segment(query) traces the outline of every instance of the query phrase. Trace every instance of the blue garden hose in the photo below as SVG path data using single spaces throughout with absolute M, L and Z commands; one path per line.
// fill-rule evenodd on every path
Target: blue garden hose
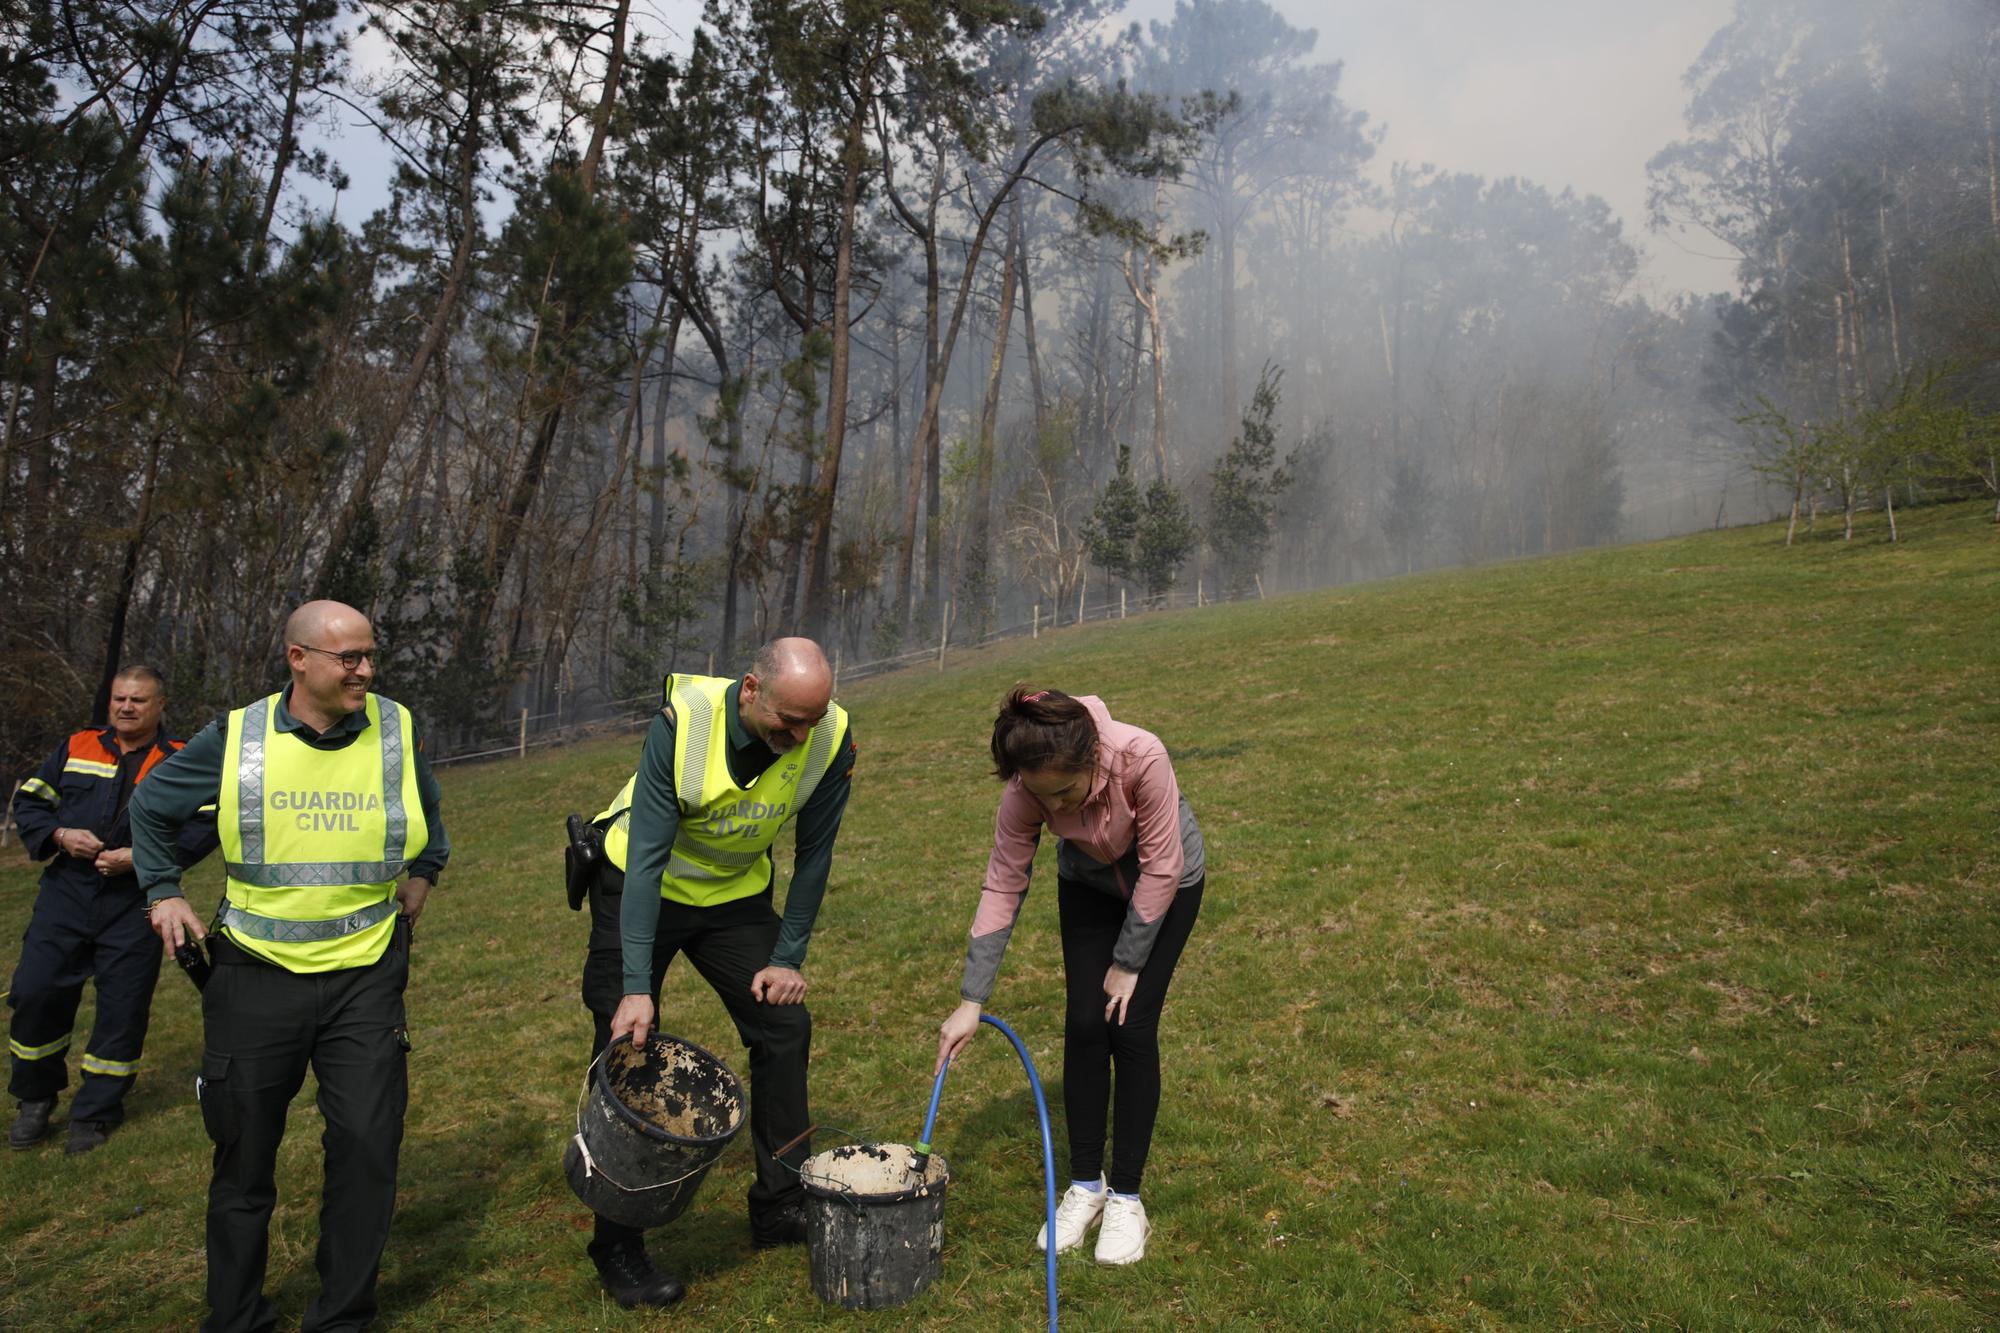
M 1048 1328 L 1053 1333 L 1058 1328 L 1056 1274 L 1055 1221 L 1056 1200 L 1054 1159 L 1049 1117 L 1045 1095 L 1034 1063 L 1022 1041 L 1005 1022 L 990 1014 L 982 1014 L 980 1021 L 995 1027 L 1011 1042 L 1028 1076 L 1034 1096 L 1040 1125 L 1044 1168 L 1046 1239 L 1046 1273 Z M 950 1068 L 948 1064 L 937 1073 L 922 1134 L 916 1146 L 916 1168 L 920 1174 L 927 1163 L 943 1085 Z

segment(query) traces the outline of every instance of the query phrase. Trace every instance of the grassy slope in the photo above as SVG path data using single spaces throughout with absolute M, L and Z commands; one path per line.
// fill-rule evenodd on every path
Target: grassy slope
M 1994 957 L 2000 951 L 1994 755 L 2000 743 L 2000 532 L 1953 506 L 1904 516 L 1905 545 L 1816 539 L 1788 551 L 1769 527 L 1087 628 L 848 690 L 862 761 L 812 959 L 816 1115 L 866 1138 L 911 1140 L 921 1124 L 936 1023 L 951 1004 L 996 792 L 981 763 L 993 699 L 1017 677 L 1105 695 L 1115 713 L 1165 736 L 1209 839 L 1212 883 L 1165 1025 L 1169 1083 L 1148 1184 L 1154 1253 L 1135 1271 L 1064 1261 L 1061 1294 L 1067 1327 L 1983 1327 L 2000 1320 Z M 576 990 L 585 923 L 561 907 L 556 851 L 561 813 L 599 807 L 636 758 L 630 737 L 444 776 L 456 857 L 420 934 L 403 1194 L 381 1291 L 389 1321 L 407 1327 L 645 1326 L 602 1301 L 581 1252 L 586 1223 L 557 1166 L 588 1038 Z M 188 1326 L 199 1316 L 206 1144 L 188 1091 L 200 1047 L 193 995 L 169 967 L 131 1123 L 103 1152 L 68 1162 L 56 1146 L 0 1159 L 0 1326 L 45 1328 Z M 903 1311 L 864 1317 L 871 1327 L 1020 1327 L 1041 1317 L 1039 1137 L 1022 1075 L 1001 1039 L 987 1033 L 949 1082 L 936 1141 L 953 1165 L 943 1282 Z M 750 1158 L 739 1140 L 656 1251 L 691 1275 L 695 1293 L 671 1321 L 710 1329 L 865 1322 L 814 1300 L 801 1254 L 751 1252 L 740 1205 Z M 1045 879 L 1010 950 L 994 1009 L 1021 1031 L 1057 1093 L 1061 978 Z M 282 1161 L 271 1288 L 291 1319 L 311 1294 L 318 1125 L 306 1093 Z M 682 965 L 668 978 L 666 1027 L 743 1063 L 713 995 Z M 16 856 L 0 868 L 0 927 L 26 922 L 33 880 Z

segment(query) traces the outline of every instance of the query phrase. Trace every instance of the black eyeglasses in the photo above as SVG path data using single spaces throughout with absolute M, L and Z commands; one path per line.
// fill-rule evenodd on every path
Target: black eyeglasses
M 335 659 L 348 672 L 357 671 L 364 661 L 372 667 L 379 662 L 379 649 L 375 648 L 335 652 L 303 644 L 295 644 L 301 649 Z

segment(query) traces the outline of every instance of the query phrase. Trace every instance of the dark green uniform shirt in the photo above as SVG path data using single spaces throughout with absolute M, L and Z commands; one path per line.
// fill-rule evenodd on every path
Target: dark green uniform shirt
M 650 995 L 654 943 L 662 900 L 660 889 L 680 818 L 674 776 L 675 724 L 663 711 L 655 716 L 646 737 L 632 797 L 625 884 L 620 919 L 625 994 Z M 779 935 L 769 964 L 796 970 L 802 967 L 827 882 L 833 847 L 849 794 L 849 778 L 856 759 L 851 718 L 847 735 L 815 791 L 796 817 L 794 864 Z M 740 679 L 726 689 L 723 711 L 727 719 L 726 761 L 732 780 L 742 788 L 777 761 L 779 754 L 743 726 L 739 713 Z M 636 886 L 651 886 L 651 892 L 636 891 Z

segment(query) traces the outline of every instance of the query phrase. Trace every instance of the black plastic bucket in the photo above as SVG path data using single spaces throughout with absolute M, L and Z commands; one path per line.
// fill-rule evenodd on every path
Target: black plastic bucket
M 913 1298 L 942 1274 L 943 1206 L 949 1175 L 946 1160 L 932 1154 L 920 1174 L 912 1167 L 916 1151 L 906 1144 L 850 1144 L 814 1155 L 803 1164 L 799 1178 L 806 1191 L 811 1285 L 821 1300 L 861 1311 L 895 1307 Z
M 564 1151 L 564 1172 L 573 1192 L 596 1213 L 633 1228 L 652 1228 L 667 1223 L 684 1211 L 709 1169 L 745 1121 L 745 1098 L 740 1082 L 721 1060 L 696 1045 L 656 1033 L 641 1050 L 622 1037 L 614 1040 L 593 1065 L 578 1113 L 577 1130 Z

